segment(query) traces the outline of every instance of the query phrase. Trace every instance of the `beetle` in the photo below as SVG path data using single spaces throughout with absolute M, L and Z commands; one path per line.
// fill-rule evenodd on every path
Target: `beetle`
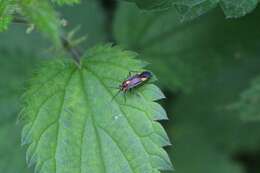
M 113 96 L 112 100 L 121 92 L 125 93 L 124 94 L 131 90 L 140 86 L 147 82 L 152 76 L 153 76 L 151 72 L 147 71 L 143 71 L 143 72 L 138 73 L 134 75 L 133 74 L 132 76 L 130 71 L 129 74 L 126 80 L 125 79 L 122 83 L 117 89 L 119 89 L 119 91 Z

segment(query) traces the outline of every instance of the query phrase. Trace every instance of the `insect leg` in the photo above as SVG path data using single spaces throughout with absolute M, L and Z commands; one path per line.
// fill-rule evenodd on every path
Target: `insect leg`
M 127 91 L 124 91 L 123 95 L 124 97 L 124 103 L 126 103 L 126 97 Z
M 130 78 L 128 77 L 132 76 L 131 71 L 129 71 L 127 78 Z

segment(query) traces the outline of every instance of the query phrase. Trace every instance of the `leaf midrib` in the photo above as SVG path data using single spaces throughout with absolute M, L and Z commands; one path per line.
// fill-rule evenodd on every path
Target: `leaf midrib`
M 54 154 L 55 163 L 54 165 L 55 173 L 57 172 L 57 161 L 56 156 L 57 158 L 56 154 L 57 156 L 57 148 L 59 140 L 60 125 L 58 124 L 60 124 L 59 120 L 61 116 L 61 113 L 63 109 L 65 100 L 66 92 L 66 88 L 67 90 L 68 85 L 70 82 L 72 78 L 74 73 L 77 72 L 77 68 L 76 68 L 74 69 L 73 69 L 68 79 L 68 81 L 66 81 L 63 94 L 63 98 L 59 111 L 59 113 L 57 119 L 53 122 L 57 121 L 58 123 L 57 122 L 57 127 L 56 144 Z
M 101 160 L 102 164 L 102 169 L 104 173 L 106 172 L 105 161 L 104 161 L 101 143 L 100 136 L 98 132 L 96 123 L 95 119 L 93 115 L 93 111 L 91 107 L 87 105 L 91 113 L 90 114 L 91 122 L 92 122 L 95 133 L 95 135 L 97 140 L 99 151 L 99 156 Z M 87 103 L 91 103 L 87 93 L 85 89 L 86 88 L 84 82 L 84 75 L 82 70 L 80 70 L 79 73 L 80 77 L 80 81 L 81 85 L 84 95 L 85 98 Z M 81 160 L 81 171 L 79 172 L 82 172 L 82 157 Z M 82 144 L 81 146 L 81 158 L 82 156 Z M 85 117 L 85 122 L 83 123 L 86 124 L 86 119 Z M 84 125 L 84 126 L 84 130 L 85 128 L 86 125 Z M 85 134 L 81 135 L 84 137 L 83 135 Z

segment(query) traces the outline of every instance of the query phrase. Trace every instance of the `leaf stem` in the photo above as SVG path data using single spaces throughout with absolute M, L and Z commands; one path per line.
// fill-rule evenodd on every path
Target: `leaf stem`
M 62 45 L 64 49 L 65 50 L 69 53 L 74 60 L 76 64 L 79 68 L 81 67 L 80 62 L 80 61 L 82 54 L 77 47 L 73 47 L 70 43 L 68 39 L 64 36 L 63 35 L 61 36 L 60 37 L 62 44 Z

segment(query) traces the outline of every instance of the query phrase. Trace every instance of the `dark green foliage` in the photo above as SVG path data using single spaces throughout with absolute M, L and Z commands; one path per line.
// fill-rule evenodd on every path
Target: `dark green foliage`
M 149 10 L 159 10 L 174 7 L 177 9 L 182 18 L 182 20 L 190 20 L 196 17 L 200 16 L 205 13 L 220 5 L 224 12 L 227 18 L 234 18 L 241 17 L 254 10 L 258 3 L 258 0 L 151 0 L 126 0 L 131 2 L 135 2 L 139 8 Z
M 0 25 L 0 32 L 5 31 L 7 30 L 8 26 L 12 20 L 12 17 L 10 16 L 3 16 L 2 18 L 1 16 Z
M 0 0 L 0 32 L 7 30 L 8 27 L 12 19 L 12 16 L 11 15 L 16 7 L 16 4 L 14 0 Z
M 48 173 L 84 172 L 99 173 L 119 173 L 132 172 L 151 173 L 170 172 L 160 170 L 172 169 L 171 160 L 177 173 L 259 173 L 260 152 L 259 93 L 260 36 L 258 23 L 260 15 L 256 0 L 128 0 L 128 2 L 89 0 L 80 2 L 76 0 L 4 0 L 0 1 L 0 32 L 0 51 L 0 138 L 3 139 L 0 145 L 0 172 L 9 173 L 29 173 L 33 172 Z M 112 97 L 117 91 L 116 87 L 125 79 L 129 71 L 143 70 L 142 59 L 150 64 L 146 67 L 154 73 L 167 98 L 161 102 L 168 114 L 170 121 L 162 122 L 174 146 L 167 147 L 170 159 L 162 147 L 170 144 L 165 131 L 156 120 L 166 119 L 166 112 L 154 101 L 163 97 L 161 91 L 152 84 L 146 84 L 132 92 L 127 93 L 125 102 L 121 93 L 112 102 Z M 68 35 L 72 45 L 83 47 L 78 52 L 84 52 L 82 59 L 82 67 L 78 68 L 71 57 L 71 49 L 53 49 L 54 45 L 61 47 L 60 35 Z M 16 124 L 19 109 L 23 110 L 20 117 L 24 125 L 22 143 L 27 145 L 23 149 L 20 145 L 20 135 L 22 128 Z M 28 24 L 10 24 L 17 19 L 27 20 Z M 119 46 L 106 45 L 107 40 L 114 40 Z M 71 40 L 71 35 L 80 24 L 81 27 Z M 34 25 L 36 32 L 24 33 Z M 38 33 L 46 34 L 48 41 L 41 38 Z M 21 96 L 26 104 L 21 107 L 20 100 Z M 38 61 L 39 56 L 45 58 L 44 63 Z M 85 35 L 87 39 L 79 45 L 78 44 Z M 33 71 L 38 71 L 30 81 Z M 106 46 L 94 46 L 99 43 Z M 26 161 L 31 167 L 27 168 Z
M 258 0 L 223 0 L 221 3 L 221 5 L 227 18 L 238 17 L 239 17 L 243 16 L 252 11 L 255 9 L 258 3 Z
M 241 94 L 240 101 L 231 105 L 230 104 L 230 109 L 232 109 L 240 114 L 241 118 L 245 120 L 251 120 L 255 121 L 256 120 L 260 120 L 260 106 L 259 108 L 260 100 L 260 80 L 258 76 L 257 78 L 253 80 L 250 87 Z
M 171 152 L 176 168 L 176 172 L 181 172 L 185 173 L 190 172 L 243 172 L 243 168 L 231 159 L 233 153 L 251 150 L 255 151 L 259 146 L 260 138 L 258 134 L 259 130 L 259 124 L 255 123 L 245 123 L 240 120 L 239 111 L 244 109 L 244 116 L 250 118 L 249 110 L 254 111 L 259 110 L 259 106 L 256 105 L 258 92 L 256 82 L 252 86 L 249 94 L 243 94 L 243 99 L 239 104 L 241 109 L 234 111 L 232 106 L 235 100 L 239 100 L 239 95 L 260 72 L 259 67 L 259 36 L 258 29 L 255 25 L 259 17 L 259 12 L 253 14 L 240 20 L 232 21 L 227 21 L 218 10 L 205 17 L 186 23 L 179 22 L 174 9 L 161 12 L 141 12 L 135 7 L 128 4 L 123 4 L 119 9 L 117 16 L 115 26 L 115 35 L 120 44 L 127 48 L 135 50 L 148 61 L 151 62 L 151 69 L 157 73 L 161 84 L 169 90 L 176 91 L 176 89 L 180 89 L 189 93 L 173 99 L 172 102 L 168 101 L 167 108 L 172 108 L 170 112 L 172 123 L 169 123 L 169 127 L 176 146 Z M 245 106 L 244 102 L 249 99 L 254 99 L 256 104 L 247 103 Z M 185 165 L 190 162 L 189 166 Z
M 79 0 L 50 0 L 57 3 L 60 5 L 69 4 L 73 4 L 78 3 L 81 1 Z
M 21 148 L 20 139 L 21 127 L 16 125 L 17 117 L 19 110 L 19 103 L 20 97 L 24 89 L 24 84 L 32 72 L 32 66 L 35 61 L 31 54 L 26 53 L 22 51 L 11 51 L 3 48 L 3 45 L 0 50 L 1 52 L 0 67 L 0 77 L 2 82 L 0 84 L 0 112 L 1 116 L 0 123 L 0 134 L 1 138 L 0 149 L 0 168 L 1 172 L 10 173 L 14 173 L 18 172 L 25 173 L 29 173 L 30 171 L 27 167 L 25 160 L 25 151 Z
M 95 0 L 85 0 L 80 3 L 80 5 L 76 5 L 72 7 L 71 6 L 67 6 L 63 7 L 61 12 L 66 20 L 68 21 L 68 26 L 63 29 L 65 29 L 69 31 L 73 30 L 78 27 L 79 27 L 79 32 L 76 33 L 77 36 L 86 36 L 86 40 L 80 45 L 83 47 L 91 47 L 98 43 L 103 43 L 106 41 L 107 37 L 106 30 L 106 26 L 105 13 L 100 5 L 100 3 Z M 90 23 L 87 21 L 91 21 Z

